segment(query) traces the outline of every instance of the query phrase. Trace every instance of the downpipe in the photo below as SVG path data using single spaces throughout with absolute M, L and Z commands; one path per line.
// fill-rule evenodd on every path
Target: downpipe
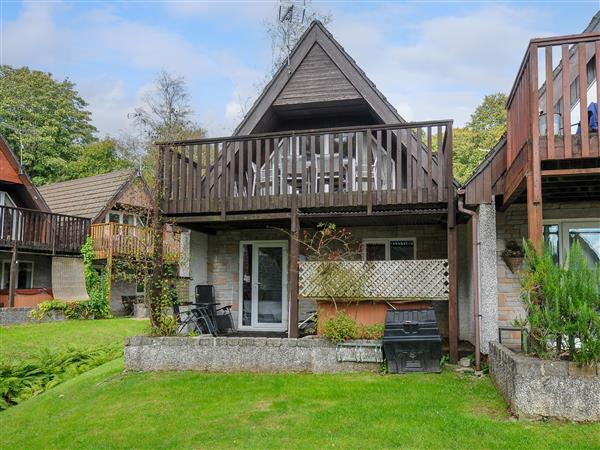
M 458 211 L 471 217 L 472 221 L 472 259 L 473 263 L 472 278 L 473 297 L 474 317 L 475 339 L 475 368 L 478 372 L 481 368 L 480 343 L 480 323 L 481 317 L 479 303 L 479 282 L 478 251 L 479 247 L 478 228 L 479 216 L 477 212 L 467 208 L 464 205 L 464 190 L 460 190 L 458 193 Z

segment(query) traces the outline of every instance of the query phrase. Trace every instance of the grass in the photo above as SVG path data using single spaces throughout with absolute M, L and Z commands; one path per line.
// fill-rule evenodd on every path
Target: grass
M 126 318 L 98 320 L 75 320 L 60 322 L 36 323 L 24 324 L 5 327 L 0 327 L 0 362 L 7 362 L 16 363 L 32 359 L 43 349 L 51 351 L 59 351 L 71 347 L 81 348 L 86 347 L 96 347 L 113 344 L 122 345 L 126 336 L 144 333 L 148 326 L 148 322 Z
M 0 448 L 235 448 L 393 448 L 600 448 L 600 425 L 585 424 L 516 422 L 508 416 L 505 405 L 487 378 L 479 379 L 461 376 L 454 373 L 387 376 L 372 374 L 329 375 L 289 374 L 215 374 L 188 372 L 140 373 L 123 374 L 123 359 L 118 359 L 77 377 L 41 395 L 1 413 Z

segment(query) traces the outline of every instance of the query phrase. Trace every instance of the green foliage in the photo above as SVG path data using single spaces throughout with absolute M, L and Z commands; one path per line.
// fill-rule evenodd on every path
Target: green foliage
M 523 321 L 517 321 L 516 325 L 529 327 L 529 348 L 532 353 L 543 358 L 567 358 L 581 364 L 597 364 L 600 360 L 600 264 L 591 269 L 578 241 L 574 241 L 567 262 L 561 266 L 554 263 L 551 251 L 545 249 L 538 254 L 530 245 L 525 245 L 525 267 L 522 278 L 522 297 L 527 309 L 527 318 Z
M 4 410 L 25 400 L 41 393 L 57 385 L 86 371 L 119 357 L 122 352 L 122 346 L 112 345 L 113 346 L 84 349 L 74 348 L 53 352 L 42 350 L 34 359 L 17 363 L 0 363 L 0 410 Z
M 333 319 L 329 319 L 325 324 L 323 330 L 324 336 L 334 343 L 350 340 L 362 339 L 371 340 L 379 340 L 383 338 L 384 324 L 364 325 L 360 325 L 347 314 L 345 312 L 339 311 Z
M 81 156 L 82 148 L 95 140 L 93 133 L 97 130 L 91 123 L 91 113 L 86 109 L 88 105 L 79 95 L 74 84 L 68 80 L 60 81 L 55 80 L 50 73 L 32 70 L 26 67 L 16 69 L 6 65 L 0 65 L 0 132 L 4 135 L 12 149 L 18 153 L 22 142 L 23 148 L 23 161 L 25 169 L 37 185 L 59 180 L 65 175 L 69 162 L 77 160 Z
M 177 329 L 177 320 L 175 316 L 171 315 L 164 315 L 164 314 L 160 316 L 159 322 L 157 326 L 151 328 L 151 335 L 158 336 L 175 336 Z
M 498 142 L 506 130 L 506 114 L 505 105 L 508 98 L 503 92 L 485 96 L 481 104 L 477 106 L 464 128 L 454 128 L 453 133 L 453 162 L 454 176 L 460 183 L 464 183 L 472 174 L 474 170 L 483 160 L 488 153 Z
M 66 180 L 71 179 L 75 179 L 107 173 L 114 171 L 133 168 L 133 162 L 120 154 L 119 150 L 119 146 L 115 140 L 111 138 L 106 138 L 96 142 L 89 143 L 81 149 L 80 155 L 75 161 L 69 161 L 64 175 L 62 179 Z

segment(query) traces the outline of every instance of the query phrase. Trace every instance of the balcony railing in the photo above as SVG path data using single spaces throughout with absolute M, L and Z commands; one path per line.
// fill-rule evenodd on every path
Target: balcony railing
M 590 130 L 588 119 L 589 102 L 600 99 L 600 85 L 597 81 L 600 70 L 600 32 L 576 35 L 531 40 L 525 55 L 508 100 L 507 151 L 506 156 L 508 169 L 514 164 L 524 164 L 529 160 L 537 164 L 542 160 L 600 157 L 600 143 L 597 130 Z
M 137 259 L 143 259 L 151 256 L 153 249 L 153 236 L 152 229 L 144 227 L 114 223 L 103 223 L 91 225 L 91 235 L 96 258 L 99 259 L 107 259 L 111 257 L 125 257 Z M 163 244 L 164 260 L 168 262 L 175 263 L 179 262 L 180 256 L 180 233 L 172 230 L 164 230 Z
M 448 300 L 449 288 L 449 267 L 447 258 L 430 260 L 365 261 L 309 261 L 301 262 L 299 266 L 299 297 L 317 300 L 356 301 L 364 300 L 379 301 L 426 300 Z
M 164 210 L 171 214 L 204 213 L 220 213 L 291 208 L 294 202 L 297 207 L 310 208 L 341 206 L 367 206 L 447 202 L 448 190 L 452 182 L 451 170 L 452 158 L 451 121 L 437 121 L 360 127 L 325 129 L 185 141 L 161 144 L 161 165 L 164 182 Z
M 18 249 L 45 252 L 53 254 L 78 254 L 89 232 L 90 226 L 90 220 L 86 218 L 57 214 L 34 210 L 4 206 L 0 206 L 0 247 L 12 247 L 15 243 Z

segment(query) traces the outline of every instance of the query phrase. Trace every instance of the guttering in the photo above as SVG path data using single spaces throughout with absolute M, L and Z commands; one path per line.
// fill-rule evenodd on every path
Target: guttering
M 458 191 L 458 211 L 470 216 L 472 220 L 472 262 L 473 260 L 472 277 L 473 299 L 474 311 L 475 345 L 475 368 L 478 372 L 481 366 L 480 353 L 480 318 L 479 297 L 478 250 L 479 246 L 478 231 L 478 225 L 479 217 L 478 213 L 465 207 L 464 204 L 464 190 L 462 189 Z

